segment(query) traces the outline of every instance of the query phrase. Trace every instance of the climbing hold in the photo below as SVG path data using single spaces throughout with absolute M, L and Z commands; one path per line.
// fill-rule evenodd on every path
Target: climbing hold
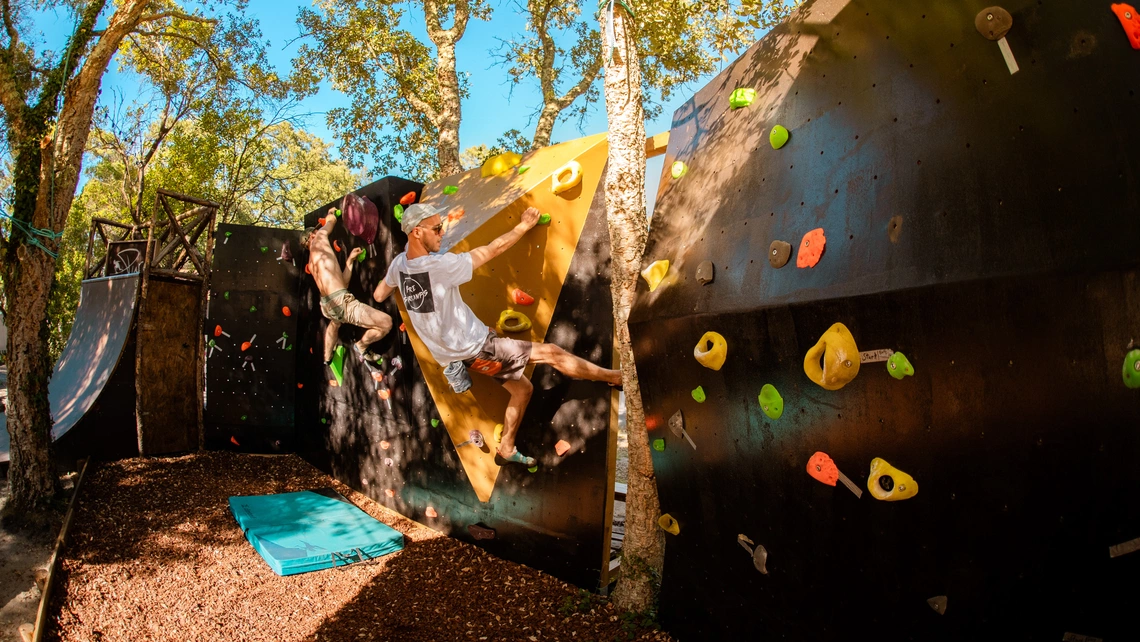
M 821 483 L 834 487 L 837 481 L 841 481 L 857 498 L 861 498 L 862 490 L 839 470 L 830 456 L 825 453 L 816 451 L 809 459 L 806 468 L 808 474 Z
M 318 226 L 320 227 L 324 227 L 326 223 L 326 218 L 324 217 L 320 217 L 322 218 L 318 218 Z
M 706 395 L 701 386 L 699 386 L 691 392 L 693 399 L 699 403 L 703 403 L 706 399 Z
M 394 467 L 394 460 L 391 458 L 385 458 L 383 461 L 384 465 L 390 467 Z
M 225 292 L 224 292 L 223 296 L 225 300 L 229 300 L 229 292 L 227 291 Z
M 763 574 L 769 573 L 766 568 L 767 550 L 763 545 L 757 545 L 749 538 L 742 534 L 738 534 L 738 543 L 750 554 L 755 568 Z
M 249 310 L 251 313 L 255 313 L 257 310 L 256 306 L 251 306 Z
M 777 239 L 770 244 L 768 259 L 772 267 L 779 269 L 786 265 L 790 258 L 791 252 L 791 244 Z
M 943 595 L 930 598 L 927 600 L 928 604 L 934 611 L 940 615 L 944 615 L 947 607 L 947 596 Z
M 512 298 L 513 302 L 519 305 L 529 306 L 535 302 L 534 298 L 522 290 L 517 288 L 512 291 Z
M 333 241 L 333 245 L 336 252 L 338 252 L 338 253 L 342 251 L 342 249 L 338 241 L 334 239 Z
M 442 190 L 443 194 L 447 195 L 451 195 L 457 193 L 459 187 L 452 185 L 447 185 Z
M 571 451 L 571 445 L 568 441 L 564 440 L 560 440 L 555 444 L 555 449 L 558 456 L 565 456 L 567 452 Z
M 674 535 L 679 535 L 680 531 L 679 523 L 670 515 L 667 513 L 660 516 L 658 522 L 660 528 L 665 531 Z
M 220 325 L 216 325 L 214 332 L 214 337 L 223 336 L 230 337 L 229 333 L 224 332 Z
M 797 257 L 797 267 L 802 268 L 812 268 L 817 265 L 823 253 L 826 246 L 826 239 L 822 228 L 817 228 L 810 231 L 803 237 Z
M 530 467 L 527 469 L 529 473 L 536 473 L 538 470 L 538 466 L 537 465 Z
M 228 231 L 224 233 L 225 239 L 223 242 L 223 245 L 228 243 L 229 238 L 232 234 L 233 233 Z
M 408 205 L 412 204 L 416 202 L 416 192 L 412 191 L 402 196 L 398 202 L 402 205 Z
M 669 420 L 669 427 L 672 433 L 679 438 L 684 438 L 695 451 L 696 447 L 695 444 L 684 428 L 684 421 L 682 411 L 678 409 Z
M 406 324 L 403 322 L 402 322 L 399 327 L 399 331 L 402 332 L 406 332 Z
M 242 415 L 241 418 L 242 421 L 246 421 L 247 419 L 247 415 Z
M 531 322 L 527 316 L 520 312 L 512 310 L 504 310 L 499 317 L 498 327 L 505 332 L 522 332 L 531 329 Z
M 657 438 L 652 441 L 652 448 L 662 453 L 665 449 L 665 443 L 664 439 Z
M 818 342 L 806 352 L 803 368 L 809 379 L 828 390 L 838 390 L 855 378 L 859 371 L 860 363 L 859 352 L 854 339 L 847 327 L 841 323 L 835 323 L 823 334 Z
M 333 210 L 333 216 L 338 218 L 342 217 L 342 211 L 340 208 L 336 208 L 334 209 Z M 351 196 L 358 198 L 355 194 L 351 194 Z M 348 196 L 350 195 L 346 195 L 346 197 Z
M 440 420 L 436 418 L 431 418 L 431 423 L 432 427 L 438 427 L 440 423 Z
M 893 467 L 883 459 L 877 457 L 872 460 L 867 485 L 871 493 L 876 499 L 884 501 L 897 501 L 907 499 L 916 495 L 918 491 L 918 485 L 912 477 L 906 473 Z
M 381 399 L 385 401 L 386 405 L 389 410 L 391 409 L 391 404 L 390 400 L 391 394 L 389 390 L 385 388 L 381 388 L 378 390 L 378 394 Z
M 393 207 L 394 218 L 398 222 L 402 222 L 402 218 L 404 211 L 403 205 L 398 204 Z
M 1011 75 L 1020 70 L 1005 37 L 1011 28 L 1013 23 L 1012 17 L 1008 11 L 998 6 L 994 6 L 983 9 L 975 16 L 975 25 L 980 34 L 988 40 L 997 41 L 1001 52 Z
M 1133 389 L 1140 388 L 1140 349 L 1133 349 L 1126 354 L 1122 372 L 1123 381 L 1126 387 Z
M 304 266 L 304 270 L 306 274 L 310 274 L 311 276 L 311 272 L 309 264 L 307 264 Z
M 788 142 L 790 134 L 788 130 L 784 127 L 780 125 L 775 125 L 770 132 L 769 141 L 773 149 L 780 149 Z
M 900 235 L 903 220 L 903 216 L 896 215 L 889 220 L 888 227 L 888 236 L 892 244 L 893 243 L 897 243 Z
M 392 366 L 397 370 L 402 370 L 403 364 L 401 356 L 394 356 L 391 360 Z M 383 363 L 383 358 L 380 359 L 382 365 L 382 361 Z
M 334 375 L 334 380 L 337 386 L 343 385 L 344 362 L 345 350 L 344 346 L 337 346 L 329 365 Z
M 259 248 L 263 254 L 267 253 L 269 248 L 267 246 L 263 246 Z
M 362 249 L 359 255 L 357 256 L 356 261 L 358 262 L 362 262 L 366 259 L 367 255 L 367 249 Z
M 900 352 L 894 352 L 887 361 L 888 372 L 894 378 L 900 380 L 907 376 L 914 375 L 914 368 L 904 354 Z
M 756 90 L 752 88 L 740 87 L 734 90 L 730 96 L 730 106 L 733 110 L 749 106 L 755 98 Z
M 582 168 L 579 162 L 575 161 L 570 161 L 554 172 L 551 178 L 551 191 L 555 194 L 560 194 L 578 185 L 582 178 Z
M 723 336 L 715 332 L 709 331 L 703 335 L 694 348 L 694 356 L 701 365 L 714 370 L 720 370 L 726 360 L 727 352 L 727 343 Z
M 395 494 L 394 490 L 390 489 L 385 489 L 385 495 L 390 498 L 394 498 Z
M 477 540 L 491 540 L 495 538 L 496 532 L 493 528 L 487 527 L 480 524 L 472 524 L 467 527 L 467 529 L 470 535 Z
M 530 170 L 530 166 L 528 165 L 520 165 L 517 170 L 517 174 L 523 174 Z
M 518 165 L 521 161 L 521 155 L 513 152 L 506 152 L 489 157 L 485 160 L 481 169 L 481 176 L 485 178 L 498 175 Z
M 640 272 L 649 286 L 649 291 L 652 292 L 657 288 L 669 269 L 669 260 L 659 260 L 653 262 Z
M 433 519 L 439 517 L 436 511 L 432 506 L 428 506 L 425 511 L 426 517 Z
M 758 397 L 759 402 L 764 413 L 771 419 L 779 419 L 782 415 L 784 407 L 783 400 L 776 388 L 770 384 L 764 384 Z
M 251 342 L 243 342 L 241 346 L 241 351 L 244 351 L 243 352 L 247 350 L 252 346 Z
M 715 268 L 713 262 L 706 260 L 699 264 L 696 273 L 696 280 L 703 285 L 713 282 L 715 275 Z
M 290 317 L 292 313 L 291 312 L 290 308 L 287 306 L 283 306 L 282 309 L 282 314 L 287 317 Z
M 546 225 L 550 224 L 551 220 L 551 214 L 547 213 L 544 213 L 540 215 L 538 222 L 539 225 Z
M 468 435 L 468 440 L 462 442 L 456 446 L 458 448 L 467 445 L 472 445 L 481 450 L 485 444 L 484 438 L 481 432 L 477 430 L 471 430 Z
M 302 389 L 304 384 L 300 382 L 296 384 L 298 389 Z
M 679 179 L 687 174 L 688 166 L 683 162 L 679 160 L 673 162 L 671 166 L 670 172 L 673 179 Z
M 495 441 L 501 443 L 502 437 L 502 433 L 504 428 L 503 424 L 497 424 L 494 430 L 494 435 Z
M 322 424 L 326 424 L 328 423 L 328 419 L 322 417 L 320 420 Z
M 335 378 L 333 379 L 328 380 L 329 387 L 339 387 L 340 384 L 338 382 Z
M 230 442 L 234 445 L 240 447 L 240 444 L 236 438 L 237 437 L 231 436 Z M 245 417 L 243 415 L 243 421 Z
M 1140 16 L 1134 7 L 1128 4 L 1111 4 L 1111 9 L 1118 18 L 1128 37 L 1132 48 L 1136 49 L 1140 49 Z

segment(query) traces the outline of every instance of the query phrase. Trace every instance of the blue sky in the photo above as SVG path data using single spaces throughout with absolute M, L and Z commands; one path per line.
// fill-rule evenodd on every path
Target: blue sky
M 516 127 L 529 136 L 533 132 L 535 111 L 540 104 L 537 85 L 511 86 L 506 80 L 505 70 L 495 65 L 493 53 L 499 46 L 499 38 L 522 32 L 526 22 L 515 3 L 492 0 L 493 16 L 490 22 L 472 20 L 457 47 L 457 59 L 461 71 L 469 74 L 470 97 L 464 101 L 460 133 L 461 149 L 480 144 L 491 145 L 506 130 Z M 249 0 L 249 10 L 260 22 L 263 36 L 269 41 L 270 60 L 282 76 L 288 73 L 300 43 L 296 17 L 300 8 L 310 6 L 312 1 L 284 0 Z M 326 86 L 303 102 L 302 111 L 310 114 L 304 123 L 307 130 L 334 144 L 335 155 L 335 139 L 326 125 L 325 114 L 329 109 L 349 104 L 346 96 Z M 607 127 L 604 105 L 598 104 L 591 110 L 580 132 L 577 122 L 561 123 L 554 129 L 554 141 L 559 142 L 604 131 Z M 45 31 L 48 46 L 59 47 L 73 26 L 73 19 L 65 12 L 40 14 L 36 21 Z M 647 136 L 668 130 L 674 110 L 709 79 L 703 79 L 676 94 L 664 107 L 660 116 L 646 123 Z M 138 94 L 139 85 L 137 77 L 117 72 L 117 62 L 112 61 L 111 68 L 104 79 L 103 98 L 111 97 L 113 88 L 121 91 L 128 100 Z M 662 168 L 662 156 L 649 161 L 646 189 L 648 204 L 651 210 Z M 372 179 L 385 175 L 381 168 L 366 167 Z

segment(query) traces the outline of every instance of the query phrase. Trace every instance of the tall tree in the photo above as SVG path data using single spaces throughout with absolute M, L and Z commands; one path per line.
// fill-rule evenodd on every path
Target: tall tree
M 130 34 L 176 34 L 182 25 L 207 21 L 203 16 L 187 13 L 170 0 L 125 0 L 112 4 L 105 0 L 69 1 L 0 0 L 0 115 L 5 126 L 6 155 L 12 159 L 12 197 L 7 229 L 0 236 L 0 269 L 8 328 L 8 429 L 11 437 L 9 478 L 11 497 L 6 510 L 13 515 L 35 510 L 54 494 L 56 484 L 51 454 L 47 384 L 51 369 L 48 346 L 47 308 L 57 263 L 58 241 L 70 211 L 104 73 L 115 53 Z M 62 52 L 37 51 L 28 33 L 34 26 L 30 13 L 43 7 L 72 7 L 77 20 Z M 105 19 L 104 29 L 95 29 Z
M 607 34 L 604 49 L 604 89 L 609 131 L 609 156 L 604 186 L 611 243 L 611 286 L 617 337 L 626 397 L 628 442 L 630 459 L 625 538 L 623 543 L 621 573 L 613 600 L 624 609 L 654 614 L 664 557 L 665 539 L 656 522 L 660 509 L 642 403 L 628 327 L 642 257 L 648 236 L 644 187 L 646 161 L 644 124 L 646 97 L 653 89 L 664 99 L 680 85 L 712 72 L 727 53 L 736 52 L 751 42 L 755 29 L 769 27 L 786 17 L 795 6 L 782 0 L 745 0 L 739 4 L 726 0 L 698 0 L 687 3 L 639 3 L 636 14 L 625 0 L 610 1 L 599 14 L 601 33 Z
M 408 23 L 421 17 L 407 15 L 404 2 L 393 0 L 363 0 L 352 2 L 317 0 L 314 9 L 301 9 L 298 20 L 304 34 L 313 38 L 314 44 L 303 43 L 294 62 L 298 78 L 314 85 L 322 79 L 328 79 L 336 89 L 351 96 L 352 107 L 332 109 L 328 115 L 329 124 L 342 141 L 341 152 L 356 164 L 369 157 L 380 166 L 397 167 L 417 177 L 429 178 L 462 172 L 459 136 L 461 101 L 468 93 L 457 70 L 456 45 L 463 36 L 470 19 L 489 19 L 492 10 L 484 0 L 419 0 L 406 4 L 420 12 L 434 53 L 408 29 Z

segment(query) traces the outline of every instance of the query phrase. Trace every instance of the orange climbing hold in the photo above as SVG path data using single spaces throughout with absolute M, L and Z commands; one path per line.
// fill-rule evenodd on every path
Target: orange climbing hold
M 390 498 L 394 498 L 395 494 L 394 490 L 390 489 L 385 489 L 385 495 Z
M 336 387 L 339 385 L 336 380 L 337 379 L 330 379 L 329 382 L 329 386 L 332 387 Z
M 326 223 L 326 218 L 322 217 L 318 219 L 318 226 L 323 227 Z
M 297 382 L 297 387 L 298 389 L 302 389 L 304 384 L 299 382 L 298 384 Z
M 306 264 L 304 268 L 305 273 L 307 274 L 311 274 L 310 268 L 309 264 Z
M 383 373 L 376 371 L 372 371 L 371 376 L 374 381 L 381 382 L 383 381 Z
M 434 508 L 430 506 L 428 506 L 425 511 L 425 515 L 429 518 L 433 518 L 433 519 L 438 517 L 438 515 Z
M 386 450 L 390 448 L 390 442 L 384 440 L 380 442 L 380 445 L 382 449 Z
M 387 401 L 390 397 L 390 392 L 384 388 L 379 389 L 379 397 L 383 400 Z
M 400 204 L 406 206 L 415 203 L 416 199 L 416 194 L 413 190 L 413 192 L 409 192 L 402 196 L 400 200 Z
M 556 452 L 559 456 L 563 456 L 571 450 L 571 444 L 565 440 L 559 440 L 555 446 Z
M 1118 18 L 1127 35 L 1133 49 L 1140 49 L 1140 15 L 1138 15 L 1136 9 L 1130 5 L 1121 3 L 1111 5 L 1112 10 Z
M 515 303 L 519 305 L 529 306 L 536 302 L 534 298 L 522 290 L 516 288 L 512 293 L 512 298 Z
M 839 471 L 836 465 L 830 456 L 822 452 L 816 452 L 809 460 L 806 467 L 808 474 L 815 479 L 830 486 L 836 486 L 839 476 Z
M 287 317 L 291 317 L 292 312 L 288 306 L 283 306 L 282 311 L 283 315 Z
M 405 323 L 402 322 L 399 327 L 399 330 L 402 332 L 406 332 L 406 327 Z
M 241 351 L 245 351 L 249 349 L 250 348 L 252 344 L 249 342 L 243 342 L 241 346 Z
M 234 445 L 240 447 L 240 443 L 236 440 L 236 437 L 232 436 L 231 437 L 230 442 Z
M 342 250 L 337 240 L 334 240 L 333 243 L 334 248 L 336 252 L 341 252 Z
M 802 268 L 812 268 L 817 265 L 824 251 L 826 244 L 826 240 L 823 228 L 817 228 L 805 234 L 801 243 L 797 257 L 797 267 Z

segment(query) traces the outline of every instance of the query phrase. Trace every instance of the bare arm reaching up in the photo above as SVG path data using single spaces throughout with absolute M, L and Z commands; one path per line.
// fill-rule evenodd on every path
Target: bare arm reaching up
M 488 244 L 471 250 L 470 254 L 472 258 L 472 270 L 477 269 L 488 261 L 500 255 L 516 243 L 523 235 L 537 224 L 539 217 L 539 210 L 534 207 L 529 207 L 523 212 L 521 222 L 511 230 L 497 238 Z

